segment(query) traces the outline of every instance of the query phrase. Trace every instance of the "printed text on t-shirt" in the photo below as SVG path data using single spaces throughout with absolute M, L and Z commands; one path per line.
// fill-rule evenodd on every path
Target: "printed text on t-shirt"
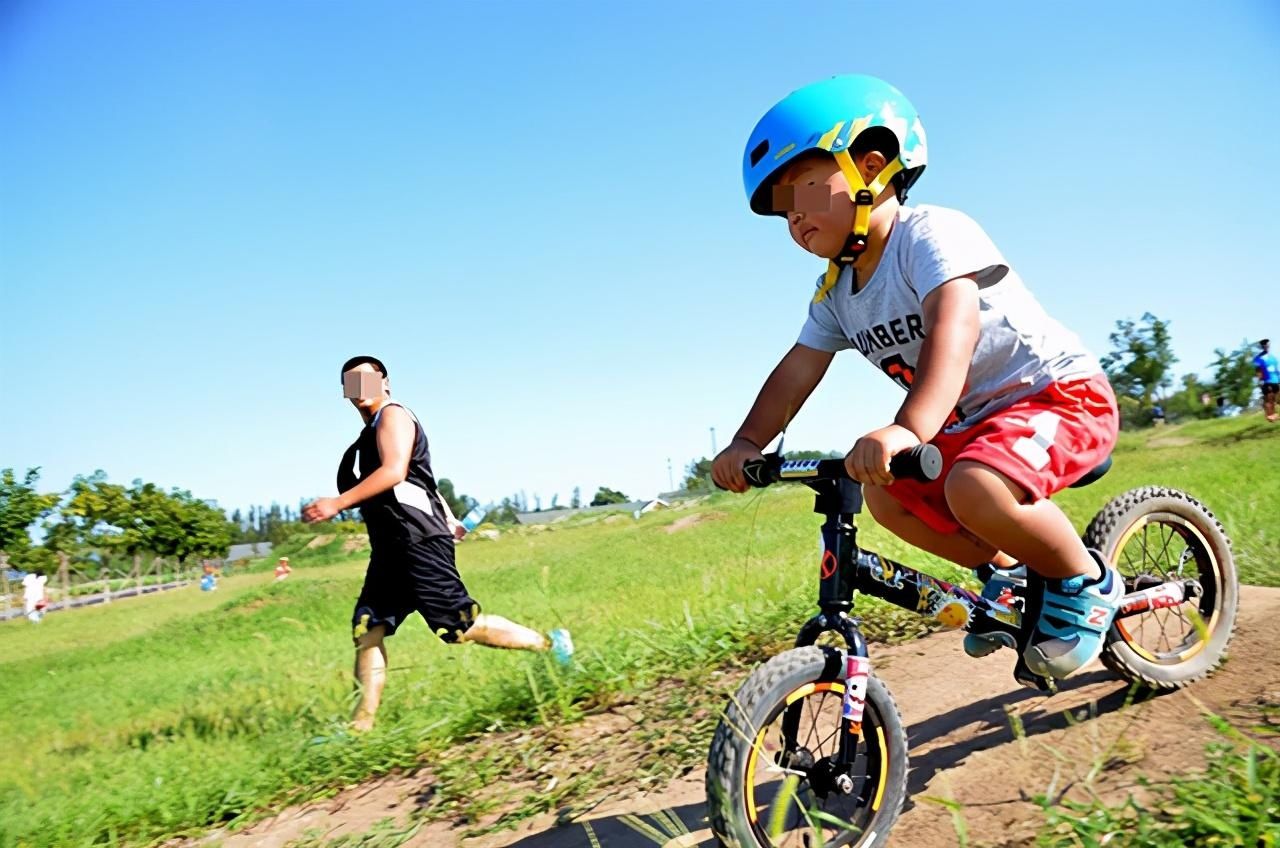
M 875 350 L 887 348 L 895 345 L 904 345 L 916 339 L 923 339 L 925 335 L 921 316 L 917 314 L 909 314 L 902 318 L 896 318 L 886 323 L 877 324 L 866 330 L 858 331 L 851 342 L 864 356 Z

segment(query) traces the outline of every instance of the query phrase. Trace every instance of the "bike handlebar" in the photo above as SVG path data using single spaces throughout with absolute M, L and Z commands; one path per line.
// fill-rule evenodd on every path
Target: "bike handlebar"
M 816 480 L 850 480 L 842 459 L 808 460 L 785 460 L 780 454 L 769 454 L 762 460 L 753 460 L 744 464 L 743 472 L 748 483 L 753 487 L 762 488 L 778 482 L 806 482 Z M 936 479 L 942 471 L 942 455 L 934 445 L 922 444 L 892 457 L 890 461 L 890 471 L 895 478 L 928 482 Z

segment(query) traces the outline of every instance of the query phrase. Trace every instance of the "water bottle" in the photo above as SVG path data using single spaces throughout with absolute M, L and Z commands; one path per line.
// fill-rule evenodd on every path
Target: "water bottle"
M 485 509 L 478 505 L 471 509 L 462 520 L 461 523 L 468 533 L 472 531 L 484 520 L 487 513 Z

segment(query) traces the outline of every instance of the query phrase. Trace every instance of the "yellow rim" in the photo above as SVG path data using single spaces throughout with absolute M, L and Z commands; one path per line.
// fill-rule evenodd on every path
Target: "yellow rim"
M 1162 659 L 1135 642 L 1134 638 L 1122 619 L 1115 622 L 1115 626 L 1126 644 L 1144 659 L 1157 664 L 1169 664 L 1168 659 Z M 1115 547 L 1114 554 L 1110 559 L 1118 565 L 1117 560 L 1129 542 L 1142 528 L 1152 524 L 1160 524 L 1164 522 L 1155 521 L 1152 516 L 1144 515 L 1127 529 Z M 1199 637 L 1194 644 L 1176 655 L 1176 661 L 1181 662 L 1191 658 L 1204 649 L 1208 640 Z M 1212 559 L 1214 555 L 1208 541 L 1195 526 L 1188 521 L 1179 525 L 1190 530 Z M 1212 634 L 1220 613 L 1215 606 L 1206 625 L 1206 630 Z M 1216 562 L 1210 565 L 1216 570 Z
M 754 780 L 759 756 L 763 749 L 764 739 L 768 726 L 760 730 L 753 742 L 746 770 L 746 804 L 749 822 L 754 825 L 758 822 L 759 810 L 754 799 Z M 879 772 L 876 792 L 870 808 L 874 811 L 878 811 L 882 804 L 887 782 L 889 768 L 887 747 L 883 727 L 877 724 L 876 729 L 876 742 L 879 753 Z M 818 692 L 827 692 L 843 695 L 845 688 L 842 682 L 831 681 L 818 683 L 811 682 L 801 685 L 786 696 L 784 703 L 788 708 L 798 700 Z
M 879 811 L 887 782 L 888 768 L 888 758 L 883 729 L 880 725 L 876 725 L 877 741 L 880 753 L 879 759 L 880 769 L 877 791 L 872 804 L 872 810 Z

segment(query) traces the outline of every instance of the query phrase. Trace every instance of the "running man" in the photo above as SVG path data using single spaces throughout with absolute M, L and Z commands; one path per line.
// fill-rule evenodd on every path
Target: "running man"
M 385 684 L 387 657 L 384 641 L 416 610 L 446 643 L 472 642 L 491 647 L 537 651 L 552 650 L 561 662 L 567 662 L 573 651 L 568 631 L 555 629 L 548 636 L 498 616 L 480 613 L 480 605 L 471 598 L 456 568 L 454 547 L 467 532 L 439 493 L 424 429 L 410 410 L 391 398 L 386 365 L 372 356 L 357 356 L 347 361 L 340 369 L 344 393 L 366 424 L 342 458 L 337 475 L 338 497 L 316 499 L 304 508 L 303 517 L 309 523 L 321 522 L 359 505 L 372 550 L 365 580 L 354 610 L 352 623 L 356 654 L 354 674 L 361 695 L 351 722 L 355 731 L 371 730 Z

